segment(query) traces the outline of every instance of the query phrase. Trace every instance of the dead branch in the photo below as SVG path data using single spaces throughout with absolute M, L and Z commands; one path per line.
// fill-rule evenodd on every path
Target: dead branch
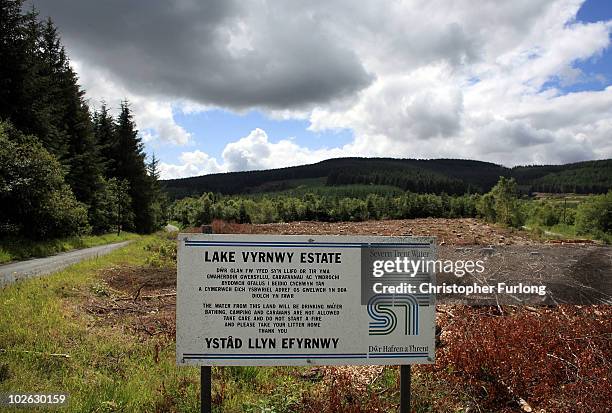
M 501 384 L 505 386 L 509 393 L 511 395 L 514 397 L 516 401 L 519 405 L 522 410 L 523 411 L 528 413 L 533 412 L 533 409 L 526 400 L 519 396 L 515 394 L 511 387 L 506 384 L 503 380 L 500 380 Z
M 168 293 L 152 295 L 145 295 L 138 297 L 127 296 L 117 297 L 113 298 L 114 301 L 136 300 L 137 298 L 142 299 L 153 299 L 158 298 L 171 297 L 176 296 L 176 292 L 172 292 L 174 293 Z
M 4 349 L 0 349 L 0 353 L 5 353 L 9 352 L 14 353 L 31 354 L 47 356 L 56 357 L 68 358 L 72 357 L 68 354 L 62 353 L 50 353 L 42 352 L 27 350 Z

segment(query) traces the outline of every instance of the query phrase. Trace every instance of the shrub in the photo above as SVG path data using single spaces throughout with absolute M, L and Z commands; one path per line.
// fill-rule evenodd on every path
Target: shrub
M 146 257 L 146 264 L 152 267 L 158 268 L 167 267 L 176 267 L 177 251 L 177 242 L 175 238 L 161 237 L 156 236 L 143 248 L 151 253 Z
M 3 207 L 0 211 L 0 232 L 18 234 L 28 237 L 41 239 L 81 234 L 89 231 L 86 205 L 77 201 L 69 186 L 64 182 L 64 171 L 59 161 L 41 146 L 34 138 L 23 135 L 7 123 L 0 123 L 0 203 Z
M 576 216 L 575 220 L 578 233 L 583 234 L 592 234 L 599 238 L 603 238 L 607 235 L 609 237 L 612 230 L 612 190 L 606 194 L 590 197 L 579 205 L 576 212 Z

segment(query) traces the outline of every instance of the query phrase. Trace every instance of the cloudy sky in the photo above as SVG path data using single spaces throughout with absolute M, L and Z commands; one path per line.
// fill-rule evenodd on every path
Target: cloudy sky
M 612 157 L 612 5 L 609 0 L 516 0 L 510 1 L 434 0 L 392 1 L 368 0 L 280 1 L 198 0 L 34 0 L 42 15 L 54 18 L 92 107 L 104 100 L 115 109 L 123 97 L 130 100 L 146 149 L 160 158 L 164 179 L 216 172 L 269 168 L 301 164 L 342 156 L 380 156 L 422 158 L 448 157 L 478 159 L 507 165 L 557 163 Z

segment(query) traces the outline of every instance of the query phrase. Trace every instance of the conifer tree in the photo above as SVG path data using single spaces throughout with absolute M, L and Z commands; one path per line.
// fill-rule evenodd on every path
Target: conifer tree
M 0 112 L 0 118 L 6 120 L 11 119 L 16 112 L 20 109 L 18 105 L 21 95 L 21 89 L 25 76 L 25 66 L 24 17 L 21 11 L 23 0 L 0 0 Z
M 148 165 L 145 161 L 145 154 L 127 102 L 122 102 L 120 115 L 115 122 L 105 105 L 92 116 L 84 97 L 84 92 L 78 83 L 78 77 L 72 68 L 56 27 L 50 19 L 40 22 L 37 10 L 22 11 L 24 0 L 0 0 L 0 121 L 8 120 L 14 129 L 32 138 L 61 168 L 61 174 L 74 201 L 88 207 L 88 217 L 94 232 L 104 232 L 118 224 L 142 232 L 151 232 L 159 226 L 164 216 L 166 202 L 158 182 L 159 175 L 158 160 L 154 157 Z M 14 228 L 27 228 L 23 223 L 16 222 Z M 79 225 L 79 231 L 87 226 Z
M 109 112 L 105 103 L 103 102 L 99 110 L 94 112 L 92 117 L 93 123 L 94 134 L 101 158 L 104 160 L 104 175 L 108 178 L 112 177 L 116 175 L 116 162 L 113 157 L 117 150 L 115 127 L 116 128 L 115 120 Z
M 146 164 L 143 144 L 138 134 L 128 102 L 124 100 L 121 104 L 121 112 L 118 118 L 116 127 L 115 148 L 113 158 L 116 164 L 114 173 L 116 178 L 128 180 L 130 188 L 130 196 L 132 200 L 132 208 L 134 215 L 134 230 L 145 233 L 151 232 L 157 228 L 156 215 L 152 204 L 155 200 L 154 190 L 151 185 L 154 180 L 149 176 Z

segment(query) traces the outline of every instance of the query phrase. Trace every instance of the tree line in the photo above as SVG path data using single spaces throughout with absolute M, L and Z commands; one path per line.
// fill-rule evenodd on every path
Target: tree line
M 164 219 L 165 199 L 158 182 L 157 159 L 147 161 L 128 101 L 121 101 L 119 116 L 113 117 L 105 104 L 97 112 L 90 109 L 59 36 L 58 30 L 50 19 L 41 21 L 36 10 L 22 11 L 23 0 L 0 0 L 0 128 L 0 236 L 14 235 L 41 239 L 94 232 L 100 233 L 122 229 L 145 233 L 157 229 Z
M 217 219 L 237 223 L 262 223 L 304 221 L 324 221 L 329 222 L 391 219 L 436 218 L 457 218 L 474 217 L 511 227 L 520 228 L 529 223 L 544 227 L 550 227 L 560 223 L 576 227 L 577 234 L 589 235 L 602 239 L 611 239 L 612 223 L 612 191 L 602 195 L 587 197 L 573 210 L 565 210 L 550 202 L 533 200 L 521 195 L 516 180 L 502 176 L 491 190 L 485 194 L 454 195 L 420 194 L 412 192 L 390 191 L 386 194 L 367 192 L 367 187 L 362 186 L 360 191 L 352 191 L 353 196 L 345 196 L 345 192 L 352 186 L 342 188 L 335 195 L 332 190 L 288 194 L 284 193 L 268 195 L 264 194 L 234 196 L 206 193 L 198 197 L 188 197 L 173 202 L 169 209 L 170 218 L 186 228 L 208 224 Z
M 454 218 L 476 216 L 477 196 L 456 196 L 408 193 L 393 197 L 370 194 L 363 198 L 341 197 L 308 193 L 301 197 L 284 195 L 256 197 L 241 197 L 216 195 L 209 192 L 199 197 L 184 198 L 173 203 L 170 209 L 170 217 L 184 226 L 197 226 L 210 223 L 214 219 L 240 223 L 259 223 L 305 221 L 324 221 L 329 222 L 428 217 L 445 217 Z

